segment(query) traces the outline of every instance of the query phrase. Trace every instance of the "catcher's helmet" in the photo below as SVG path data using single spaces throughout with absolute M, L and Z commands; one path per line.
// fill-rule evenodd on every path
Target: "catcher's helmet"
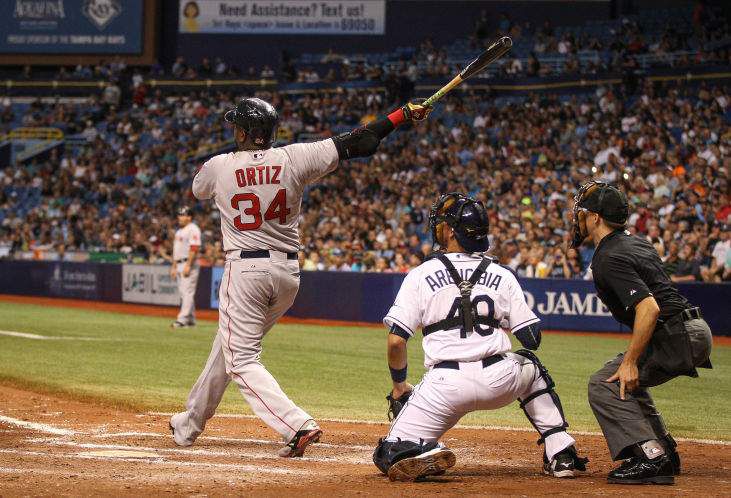
M 259 98 L 243 98 L 235 108 L 228 111 L 224 114 L 224 120 L 237 126 L 243 129 L 254 145 L 259 148 L 264 149 L 271 147 L 275 140 L 278 121 L 278 115 L 274 107 L 270 104 Z
M 489 229 L 489 219 L 484 205 L 479 201 L 460 193 L 449 193 L 441 196 L 432 206 L 429 217 L 429 223 L 434 243 L 438 245 L 437 232 L 437 226 L 445 221 L 453 229 L 458 243 L 468 252 L 486 252 L 489 247 L 488 233 Z

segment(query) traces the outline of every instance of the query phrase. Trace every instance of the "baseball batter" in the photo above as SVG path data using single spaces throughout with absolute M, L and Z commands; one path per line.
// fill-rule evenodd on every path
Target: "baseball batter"
M 540 434 L 539 443 L 545 443 L 543 472 L 556 477 L 573 477 L 576 470 L 584 470 L 587 460 L 576 455 L 574 439 L 565 432 L 568 426 L 552 379 L 535 354 L 526 349 L 511 354 L 511 343 L 505 331 L 511 331 L 527 349 L 536 350 L 540 343 L 539 320 L 527 304 L 519 283 L 511 272 L 482 254 L 488 249 L 488 220 L 484 205 L 461 194 L 454 193 L 441 196 L 431 209 L 430 222 L 433 238 L 443 249 L 407 275 L 384 322 L 390 329 L 388 340 L 388 360 L 394 388 L 389 398 L 395 419 L 386 438 L 381 440 L 373 455 L 375 465 L 392 480 L 413 480 L 426 476 L 440 474 L 455 464 L 456 459 L 453 451 L 438 443 L 439 438 L 468 412 L 500 408 L 518 399 L 528 419 Z M 426 372 L 421 382 L 414 387 L 407 383 L 406 349 L 408 340 L 422 327 Z
M 190 208 L 183 206 L 178 211 L 178 221 L 180 228 L 176 231 L 173 249 L 173 262 L 170 273 L 172 279 L 176 280 L 181 298 L 181 306 L 178 316 L 171 326 L 175 328 L 195 326 L 195 295 L 199 274 L 199 266 L 196 259 L 201 247 L 201 230 L 192 220 Z
M 373 154 L 384 137 L 402 123 L 426 118 L 431 109 L 410 103 L 388 115 L 352 132 L 318 142 L 273 148 L 278 115 L 271 105 L 257 98 L 246 98 L 224 116 L 225 120 L 235 125 L 235 136 L 239 151 L 214 157 L 204 164 L 195 177 L 192 189 L 198 200 L 214 199 L 220 214 L 226 263 L 220 288 L 219 327 L 207 363 L 189 395 L 185 411 L 172 416 L 170 424 L 176 444 L 190 446 L 213 415 L 229 382 L 232 378 L 256 415 L 282 436 L 285 446 L 278 451 L 281 457 L 297 457 L 302 455 L 308 445 L 319 440 L 322 432 L 311 416 L 291 401 L 260 361 L 262 338 L 293 303 L 299 287 L 299 266 L 297 256 L 299 248 L 298 222 L 303 192 L 307 186 L 336 168 L 339 161 Z

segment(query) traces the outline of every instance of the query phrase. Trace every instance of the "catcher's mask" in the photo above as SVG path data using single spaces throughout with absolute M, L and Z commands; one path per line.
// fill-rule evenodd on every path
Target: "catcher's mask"
M 576 248 L 581 245 L 589 234 L 586 225 L 586 212 L 591 212 L 599 215 L 605 220 L 615 224 L 624 225 L 629 215 L 629 206 L 626 196 L 616 187 L 605 182 L 589 181 L 581 186 L 574 197 L 572 224 L 571 230 L 572 234 L 571 248 Z
M 440 244 L 437 235 L 437 229 L 440 224 L 445 223 L 454 230 L 457 241 L 468 252 L 486 252 L 489 247 L 488 233 L 489 229 L 489 219 L 484 205 L 475 199 L 460 193 L 449 193 L 443 195 L 432 205 L 429 217 L 429 223 L 434 245 Z
M 274 107 L 270 104 L 259 98 L 245 98 L 240 101 L 236 108 L 231 109 L 224 114 L 224 120 L 241 128 L 257 149 L 266 149 L 271 147 L 275 140 L 278 122 L 278 115 Z

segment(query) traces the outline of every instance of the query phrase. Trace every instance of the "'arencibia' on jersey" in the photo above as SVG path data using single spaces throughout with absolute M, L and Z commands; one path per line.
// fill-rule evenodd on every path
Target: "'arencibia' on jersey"
M 336 168 L 339 160 L 337 150 L 331 139 L 305 144 L 293 144 L 283 147 L 260 150 L 241 151 L 214 156 L 203 165 L 193 180 L 192 191 L 196 198 L 203 200 L 213 198 L 220 212 L 224 251 L 241 250 L 273 250 L 285 252 L 296 252 L 300 249 L 298 223 L 303 192 L 308 185 Z
M 487 268 L 472 290 L 471 298 L 473 303 L 477 303 L 477 313 L 482 316 L 492 316 L 502 327 L 496 328 L 480 325 L 475 325 L 475 331 L 464 334 L 460 328 L 436 331 L 424 337 L 422 342 L 425 355 L 424 365 L 428 368 L 441 361 L 458 361 L 467 362 L 476 361 L 495 354 L 511 351 L 511 342 L 504 330 L 514 331 L 540 321 L 527 304 L 521 286 L 511 271 L 493 262 Z M 456 314 L 459 307 L 459 289 L 453 283 L 448 271 L 438 259 L 430 259 L 408 273 L 391 308 L 383 320 L 386 326 L 398 325 L 413 336 L 417 329 L 434 323 Z M 468 279 L 481 260 L 483 256 L 460 253 L 450 253 L 446 255 L 464 279 Z

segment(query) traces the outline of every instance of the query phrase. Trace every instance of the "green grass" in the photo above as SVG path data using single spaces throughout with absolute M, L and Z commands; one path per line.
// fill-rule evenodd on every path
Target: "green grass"
M 0 335 L 0 380 L 18 385 L 89 398 L 141 410 L 173 411 L 181 408 L 208 355 L 216 324 L 202 321 L 197 328 L 171 331 L 168 319 L 72 309 L 0 303 L 0 330 L 30 333 L 50 336 L 85 337 L 102 340 L 38 340 Z M 328 417 L 385 420 L 385 395 L 391 386 L 385 359 L 385 330 L 364 328 L 278 325 L 264 339 L 263 362 L 291 398 L 316 417 Z M 712 356 L 714 370 L 702 370 L 700 379 L 680 378 L 652 390 L 656 401 L 673 433 L 680 436 L 730 440 L 731 434 L 731 347 L 715 347 Z M 597 426 L 586 399 L 586 383 L 589 375 L 626 346 L 624 339 L 551 334 L 545 337 L 539 355 L 555 380 L 569 421 L 574 429 L 597 431 Z M 466 424 L 489 424 L 530 427 L 516 403 L 501 410 L 471 414 L 461 421 Z M 420 340 L 409 341 L 409 380 L 416 384 L 423 372 Z M 220 407 L 222 413 L 251 413 L 232 383 Z

